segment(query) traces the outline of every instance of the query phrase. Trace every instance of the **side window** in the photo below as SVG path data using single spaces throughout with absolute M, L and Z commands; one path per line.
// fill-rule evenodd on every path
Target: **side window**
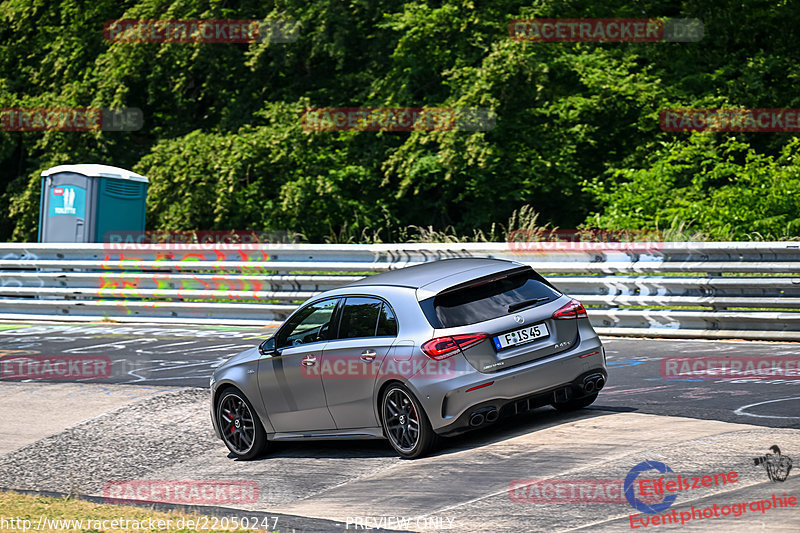
M 379 336 L 397 336 L 397 320 L 391 308 L 385 303 L 383 303 L 379 317 L 376 335 Z
M 327 340 L 332 336 L 331 323 L 338 300 L 328 300 L 308 306 L 297 313 L 285 324 L 276 337 L 277 349 Z
M 356 297 L 346 299 L 342 313 L 342 317 L 339 332 L 339 339 L 367 337 L 371 337 L 375 336 L 379 317 L 381 310 L 382 302 L 374 298 Z

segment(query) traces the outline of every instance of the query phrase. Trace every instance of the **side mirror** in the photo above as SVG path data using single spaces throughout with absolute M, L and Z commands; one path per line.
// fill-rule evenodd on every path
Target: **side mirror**
M 269 338 L 262 342 L 259 346 L 259 353 L 264 356 L 273 356 L 277 354 L 276 343 L 275 336 Z

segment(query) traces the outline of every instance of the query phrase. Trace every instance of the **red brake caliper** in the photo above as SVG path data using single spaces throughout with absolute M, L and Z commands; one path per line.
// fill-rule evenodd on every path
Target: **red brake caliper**
M 231 423 L 233 422 L 233 418 L 228 414 L 227 413 L 223 413 L 223 417 L 224 415 Z M 232 423 L 230 432 L 232 435 L 235 431 L 235 427 Z

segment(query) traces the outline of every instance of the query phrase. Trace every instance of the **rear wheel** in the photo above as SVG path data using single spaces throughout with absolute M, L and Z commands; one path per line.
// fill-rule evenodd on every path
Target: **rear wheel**
M 561 403 L 555 403 L 551 404 L 553 407 L 562 412 L 568 412 L 578 410 L 586 407 L 592 404 L 598 398 L 598 393 L 595 393 L 588 396 L 581 398 L 571 400 Z
M 419 457 L 430 451 L 437 441 L 437 436 L 433 430 L 423 409 L 412 393 L 404 386 L 397 383 L 388 387 L 383 396 L 381 403 L 381 416 L 384 432 L 390 443 L 397 453 L 403 457 L 410 459 Z
M 222 393 L 217 403 L 217 420 L 224 442 L 233 455 L 242 460 L 249 460 L 258 456 L 265 450 L 267 443 L 266 434 L 251 404 L 241 392 L 236 389 L 231 388 Z

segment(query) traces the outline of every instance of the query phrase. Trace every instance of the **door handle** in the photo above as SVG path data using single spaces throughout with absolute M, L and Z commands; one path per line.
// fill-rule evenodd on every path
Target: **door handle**
M 301 364 L 306 367 L 313 366 L 316 364 L 316 357 L 314 356 L 306 356 L 301 360 Z
M 361 353 L 361 359 L 364 361 L 368 362 L 373 361 L 376 357 L 377 353 L 373 350 L 366 350 Z

